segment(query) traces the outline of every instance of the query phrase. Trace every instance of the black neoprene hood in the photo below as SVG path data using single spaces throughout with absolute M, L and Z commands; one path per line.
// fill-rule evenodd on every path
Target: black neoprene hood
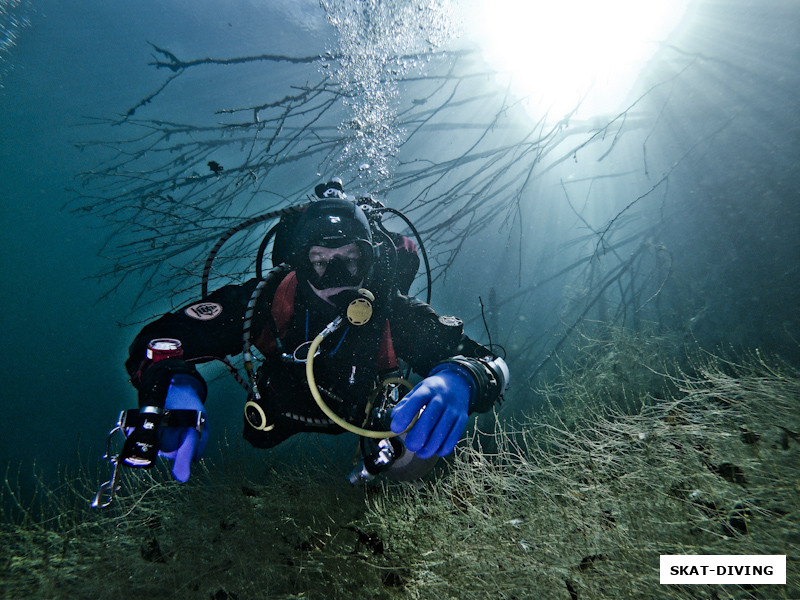
M 362 210 L 351 201 L 344 199 L 337 198 L 320 200 L 311 203 L 307 210 L 301 216 L 294 231 L 293 240 L 295 251 L 295 259 L 307 258 L 308 250 L 313 246 L 321 246 L 329 248 L 337 248 L 351 243 L 365 242 L 371 246 L 372 238 L 370 227 L 366 217 Z

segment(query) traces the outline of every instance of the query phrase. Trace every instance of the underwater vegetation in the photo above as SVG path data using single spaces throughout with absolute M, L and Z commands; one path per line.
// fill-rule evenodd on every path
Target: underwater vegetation
M 233 442 L 224 462 L 205 462 L 188 484 L 174 483 L 165 471 L 127 474 L 118 504 L 105 512 L 88 509 L 96 479 L 74 476 L 58 490 L 43 490 L 37 505 L 20 505 L 5 518 L 0 533 L 0 598 L 183 598 L 243 600 L 271 598 L 412 598 L 416 599 L 545 598 L 580 600 L 591 598 L 799 598 L 800 494 L 797 481 L 800 470 L 800 373 L 759 353 L 734 360 L 697 352 L 682 365 L 664 363 L 657 338 L 615 330 L 581 335 L 580 361 L 565 364 L 538 390 L 535 414 L 515 424 L 485 415 L 470 437 L 429 479 L 416 485 L 394 483 L 354 489 L 343 480 L 343 465 L 282 465 L 267 455 L 255 461 L 236 456 Z M 787 554 L 786 586 L 660 586 L 660 554 Z M 5 501 L 15 499 L 14 484 L 6 477 Z

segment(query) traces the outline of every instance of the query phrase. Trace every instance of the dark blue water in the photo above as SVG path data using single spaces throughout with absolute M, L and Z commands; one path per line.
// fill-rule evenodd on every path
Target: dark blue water
M 122 364 L 135 327 L 120 327 L 119 322 L 131 322 L 129 294 L 136 293 L 135 286 L 109 301 L 97 302 L 107 287 L 91 278 L 109 265 L 99 255 L 105 236 L 101 223 L 61 210 L 73 195 L 67 190 L 76 186 L 76 174 L 94 166 L 99 154 L 78 150 L 72 143 L 104 134 L 96 129 L 87 132 L 93 118 L 116 118 L 163 82 L 162 75 L 147 67 L 152 50 L 148 42 L 162 44 L 188 57 L 210 53 L 230 56 L 260 52 L 267 47 L 279 52 L 307 54 L 321 51 L 324 42 L 298 22 L 287 30 L 287 17 L 263 3 L 152 3 L 130 7 L 102 2 L 37 2 L 35 7 L 22 5 L 15 10 L 31 24 L 18 30 L 16 44 L 9 50 L 0 101 L 2 108 L 2 252 L 3 286 L 9 305 L 2 318 L 3 347 L 9 352 L 2 368 L 0 455 L 4 464 L 35 461 L 49 473 L 55 464 L 73 462 L 81 452 L 97 456 L 103 447 L 105 432 L 114 424 L 118 410 L 136 404 Z M 186 105 L 176 110 L 186 116 Z
M 263 203 L 296 201 L 345 156 L 354 157 L 345 178 L 357 189 L 379 192 L 393 207 L 410 208 L 417 225 L 430 235 L 438 276 L 434 305 L 467 319 L 471 334 L 485 341 L 478 297 L 496 302 L 490 320 L 520 383 L 543 362 L 571 325 L 586 319 L 613 319 L 629 328 L 651 322 L 710 348 L 774 351 L 797 365 L 800 334 L 800 105 L 796 102 L 800 83 L 800 5 L 775 0 L 764 2 L 699 2 L 640 80 L 638 91 L 621 107 L 631 106 L 626 118 L 564 123 L 563 135 L 530 170 L 536 150 L 529 147 L 530 116 L 509 108 L 495 128 L 491 116 L 505 102 L 505 89 L 478 59 L 457 61 L 456 53 L 410 69 L 407 81 L 396 87 L 400 143 L 384 177 L 358 175 L 359 155 L 314 153 L 269 175 L 261 188 Z M 43 2 L 16 8 L 29 22 L 5 56 L 0 104 L 2 139 L 2 276 L 4 292 L 0 456 L 6 464 L 37 464 L 51 476 L 56 465 L 97 457 L 118 411 L 136 403 L 121 362 L 139 321 L 170 307 L 168 283 L 145 295 L 143 308 L 132 304 L 153 273 L 141 272 L 104 298 L 120 277 L 96 280 L 97 272 L 126 269 L 108 235 L 138 236 L 134 222 L 118 233 L 112 219 L 72 211 L 91 202 L 78 177 L 125 145 L 91 145 L 80 151 L 75 142 L 131 139 L 129 125 L 98 124 L 97 119 L 119 120 L 133 107 L 137 118 L 215 125 L 226 120 L 213 111 L 276 101 L 322 79 L 323 67 L 317 64 L 254 63 L 239 67 L 190 68 L 149 103 L 139 104 L 166 82 L 170 72 L 150 66 L 157 45 L 186 60 L 278 54 L 306 58 L 337 51 L 339 36 L 315 2 Z M 323 140 L 345 139 L 348 104 L 341 104 L 314 126 Z M 212 426 L 219 432 L 239 421 L 239 399 L 212 403 Z M 172 264 L 176 291 L 200 284 Z M 476 158 L 506 146 L 511 149 L 497 163 Z M 241 156 L 231 149 L 220 154 L 223 164 L 234 164 Z M 438 173 L 417 173 L 438 160 L 445 166 Z M 515 402 L 524 406 L 527 385 L 517 386 Z M 230 217 L 251 214 L 259 207 L 236 207 Z M 127 185 L 109 176 L 123 198 Z M 625 275 L 615 280 L 614 270 L 626 265 Z M 446 263 L 456 248 L 456 263 Z

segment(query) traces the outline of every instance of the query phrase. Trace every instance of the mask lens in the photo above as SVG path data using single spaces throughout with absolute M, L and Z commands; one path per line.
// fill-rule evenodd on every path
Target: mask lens
M 314 285 L 320 289 L 339 287 L 354 286 L 359 284 L 363 278 L 360 259 L 348 258 L 337 256 L 327 263 L 321 276 L 314 270 L 320 285 Z

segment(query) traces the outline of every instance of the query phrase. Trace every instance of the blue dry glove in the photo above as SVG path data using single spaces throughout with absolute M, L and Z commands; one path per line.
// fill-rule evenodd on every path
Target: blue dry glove
M 200 460 L 208 439 L 208 426 L 204 425 L 201 435 L 193 427 L 161 427 L 160 432 L 160 455 L 174 461 L 172 472 L 177 480 L 184 482 L 189 479 L 191 462 Z M 199 395 L 203 393 L 201 384 L 194 377 L 187 375 L 176 375 L 172 377 L 165 401 L 165 409 L 181 409 L 196 410 L 205 414 L 205 410 Z
M 425 410 L 405 438 L 405 446 L 424 460 L 435 455 L 446 456 L 452 452 L 464 431 L 468 418 L 469 407 L 474 385 L 470 374 L 463 368 L 451 363 L 445 363 L 434 369 L 431 374 L 411 390 L 397 405 L 392 414 L 391 431 L 400 434 L 408 428 L 414 418 L 424 406 Z

